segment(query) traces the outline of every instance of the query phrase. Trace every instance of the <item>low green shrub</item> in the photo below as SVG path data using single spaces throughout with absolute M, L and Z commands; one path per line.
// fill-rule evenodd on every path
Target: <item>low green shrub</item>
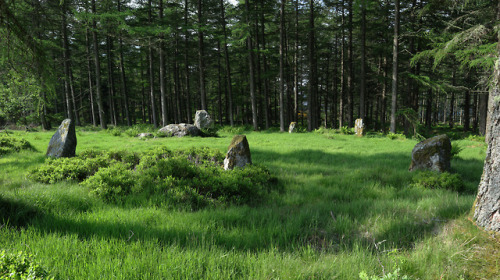
M 465 185 L 460 175 L 458 174 L 453 174 L 446 172 L 441 173 L 432 171 L 418 171 L 413 178 L 413 185 L 420 187 L 434 189 L 446 189 L 459 192 L 463 192 L 465 189 Z
M 399 273 L 401 269 L 397 268 L 393 271 L 394 272 L 388 273 L 380 277 L 375 275 L 370 276 L 364 271 L 360 272 L 359 275 L 360 279 L 363 280 L 410 280 L 410 278 L 406 275 L 401 276 Z
M 34 256 L 30 254 L 23 252 L 19 252 L 16 254 L 7 253 L 6 251 L 2 250 L 0 253 L 0 279 L 55 279 L 49 276 L 48 272 L 40 265 L 36 262 Z
M 392 133 L 388 133 L 387 135 L 387 139 L 388 138 L 392 140 L 406 140 L 406 136 L 403 134 Z
M 352 128 L 350 128 L 346 126 L 342 126 L 340 129 L 340 133 L 343 134 L 347 135 L 354 134 L 354 129 Z
M 0 155 L 2 155 L 14 152 L 18 152 L 22 150 L 35 150 L 35 148 L 26 140 L 22 138 L 18 138 L 5 135 L 1 135 L 0 138 Z
M 29 172 L 27 177 L 32 180 L 44 183 L 53 183 L 64 180 L 73 180 L 79 182 L 97 196 L 108 202 L 123 202 L 132 194 L 150 198 L 155 197 L 155 201 L 165 202 L 173 206 L 181 206 L 193 209 L 197 209 L 210 205 L 218 205 L 226 203 L 233 203 L 237 204 L 257 202 L 265 198 L 267 193 L 280 188 L 277 180 L 267 169 L 252 164 L 243 169 L 237 169 L 230 171 L 225 171 L 222 167 L 224 156 L 220 151 L 206 148 L 193 148 L 173 152 L 163 147 L 159 147 L 139 155 L 123 151 L 104 152 L 92 150 L 83 151 L 77 157 L 71 158 L 47 159 L 44 165 Z M 158 196 L 164 199 L 158 200 Z

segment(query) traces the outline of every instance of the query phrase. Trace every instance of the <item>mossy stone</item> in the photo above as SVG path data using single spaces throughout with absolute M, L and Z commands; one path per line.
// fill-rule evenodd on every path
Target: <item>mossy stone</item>
M 409 170 L 412 171 L 419 169 L 426 170 L 431 170 L 441 172 L 449 171 L 450 167 L 451 155 L 451 141 L 447 135 L 439 135 L 422 141 L 416 145 L 412 151 L 412 160 L 410 165 Z
M 230 145 L 229 145 L 225 160 L 224 161 L 224 170 L 231 170 L 237 167 L 243 167 L 248 164 L 252 164 L 250 150 L 249 145 L 247 139 L 245 135 L 235 135 L 232 140 Z
M 47 150 L 46 156 L 59 158 L 60 157 L 74 157 L 77 145 L 77 141 L 74 122 L 70 119 L 65 119 L 61 124 L 56 132 L 52 137 L 49 143 Z

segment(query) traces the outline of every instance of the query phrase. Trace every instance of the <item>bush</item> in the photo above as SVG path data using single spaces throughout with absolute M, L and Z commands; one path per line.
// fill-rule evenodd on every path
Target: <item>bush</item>
M 22 252 L 15 254 L 11 254 L 1 251 L 0 254 L 0 279 L 54 279 L 53 277 L 49 277 L 47 271 L 41 266 L 35 262 L 33 255 Z
M 381 277 L 373 275 L 372 276 L 368 276 L 368 274 L 364 271 L 363 271 L 360 273 L 359 274 L 360 279 L 363 280 L 407 280 L 411 279 L 406 275 L 402 276 L 399 275 L 400 270 L 401 269 L 397 268 L 391 273 L 385 274 L 385 275 Z
M 340 133 L 343 134 L 347 135 L 354 134 L 354 130 L 351 128 L 346 127 L 348 126 L 342 126 L 340 129 Z
M 430 171 L 419 171 L 413 178 L 413 185 L 416 186 L 433 189 L 446 189 L 454 191 L 461 192 L 465 190 L 465 185 L 460 175 L 458 174 L 453 174 L 446 172 L 441 173 Z
M 219 151 L 206 148 L 194 148 L 172 152 L 164 147 L 160 147 L 146 152 L 140 155 L 123 151 L 103 152 L 92 150 L 84 151 L 74 158 L 47 159 L 45 164 L 28 173 L 28 178 L 43 183 L 52 183 L 63 180 L 73 180 L 78 181 L 99 197 L 108 202 L 123 202 L 130 194 L 139 195 L 162 203 L 166 202 L 173 206 L 181 206 L 193 209 L 197 209 L 210 205 L 218 205 L 226 203 L 250 203 L 262 200 L 269 192 L 278 189 L 277 179 L 266 169 L 255 165 L 250 165 L 245 168 L 226 171 L 222 169 L 224 155 Z
M 130 165 L 119 162 L 108 167 L 99 169 L 95 174 L 81 183 L 81 185 L 89 188 L 93 193 L 107 201 L 120 201 L 125 196 L 129 194 L 136 182 L 134 174 L 130 169 Z
M 387 138 L 388 138 L 392 140 L 405 140 L 406 138 L 407 137 L 403 134 L 389 133 L 387 134 Z
M 22 138 L 18 138 L 7 136 L 0 136 L 0 155 L 6 154 L 14 152 L 18 152 L 22 150 L 35 150 L 33 146 L 26 140 Z

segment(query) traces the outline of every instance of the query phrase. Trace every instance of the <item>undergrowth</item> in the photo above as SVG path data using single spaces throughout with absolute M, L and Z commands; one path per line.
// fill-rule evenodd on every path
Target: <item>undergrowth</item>
M 171 151 L 165 148 L 157 148 L 140 154 L 130 153 L 125 151 L 113 152 L 106 152 L 90 150 L 85 151 L 73 158 L 47 159 L 43 165 L 29 172 L 28 177 L 34 181 L 44 183 L 54 183 L 59 181 L 70 180 L 76 181 L 107 202 L 119 203 L 126 202 L 129 197 L 133 196 L 131 200 L 137 201 L 137 197 L 143 197 L 157 205 L 167 205 L 171 207 L 182 207 L 194 210 L 209 206 L 215 206 L 229 203 L 240 204 L 246 204 L 261 201 L 269 192 L 278 189 L 277 179 L 265 168 L 257 165 L 251 165 L 244 168 L 227 171 L 223 170 L 222 166 L 224 155 L 219 151 L 206 148 L 193 148 L 177 151 Z
M 6 135 L 1 135 L 0 138 L 0 155 L 2 155 L 14 152 L 18 152 L 22 150 L 35 150 L 33 146 L 26 140 L 22 138 L 16 137 L 4 136 Z
M 21 251 L 16 254 L 8 253 L 4 250 L 0 252 L 0 279 L 18 279 L 22 280 L 47 279 L 55 279 L 49 276 L 48 272 L 40 265 L 36 262 L 34 256 Z

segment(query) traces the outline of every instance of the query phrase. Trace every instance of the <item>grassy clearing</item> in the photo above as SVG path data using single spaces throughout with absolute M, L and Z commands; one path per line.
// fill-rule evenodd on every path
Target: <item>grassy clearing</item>
M 406 275 L 413 279 L 495 279 L 499 270 L 500 246 L 496 240 L 475 228 L 468 219 L 482 171 L 486 145 L 473 139 L 457 141 L 463 149 L 452 161 L 452 169 L 463 178 L 466 190 L 460 193 L 443 189 L 426 189 L 412 184 L 415 174 L 407 172 L 411 151 L 416 141 L 372 135 L 362 138 L 329 132 L 296 134 L 245 131 L 252 153 L 252 160 L 269 168 L 285 186 L 285 193 L 257 205 L 227 206 L 190 212 L 146 203 L 139 206 L 110 204 L 104 202 L 76 183 L 64 182 L 48 185 L 34 183 L 26 179 L 27 172 L 43 163 L 46 146 L 53 132 L 15 132 L 31 143 L 36 150 L 0 156 L 0 220 L 9 218 L 9 223 L 0 226 L 0 248 L 10 252 L 24 251 L 36 255 L 36 260 L 56 278 L 67 279 L 115 278 L 128 279 L 359 279 L 359 272 L 381 276 L 399 269 L 399 275 Z M 163 138 L 140 140 L 123 133 L 111 133 L 78 129 L 78 153 L 86 149 L 141 151 L 164 146 L 172 150 L 204 146 L 225 151 L 235 131 L 225 130 L 216 138 Z

